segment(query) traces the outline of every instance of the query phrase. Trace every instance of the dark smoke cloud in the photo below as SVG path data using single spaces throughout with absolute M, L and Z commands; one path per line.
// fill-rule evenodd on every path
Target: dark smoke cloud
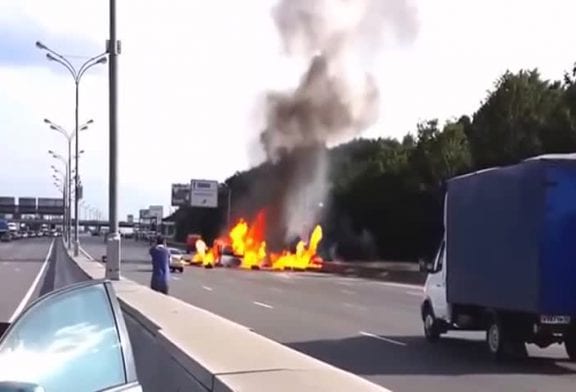
M 284 174 L 285 193 L 284 202 L 284 217 L 278 226 L 285 226 L 288 236 L 302 233 L 304 229 L 309 231 L 321 212 L 316 206 L 326 197 L 328 172 L 325 149 L 326 145 L 358 134 L 375 123 L 378 118 L 379 94 L 376 81 L 369 71 L 371 60 L 387 39 L 393 38 L 405 43 L 415 38 L 418 26 L 415 11 L 409 0 L 280 0 L 273 12 L 274 19 L 288 55 L 306 59 L 308 65 L 297 87 L 293 91 L 271 92 L 266 97 L 266 126 L 260 136 L 261 143 L 269 160 L 274 161 L 287 156 L 297 156 L 293 170 Z M 310 151 L 321 151 L 315 159 L 304 159 Z
M 276 159 L 284 153 L 299 147 L 306 147 L 316 144 L 324 144 L 357 134 L 373 124 L 378 119 L 379 93 L 374 79 L 362 65 L 370 63 L 370 58 L 376 53 L 385 39 L 392 36 L 402 41 L 409 41 L 415 37 L 418 27 L 414 9 L 408 0 L 281 0 L 274 11 L 274 17 L 288 55 L 303 56 L 309 59 L 309 66 L 299 85 L 294 91 L 270 93 L 267 98 L 266 127 L 261 136 L 264 149 L 270 159 Z

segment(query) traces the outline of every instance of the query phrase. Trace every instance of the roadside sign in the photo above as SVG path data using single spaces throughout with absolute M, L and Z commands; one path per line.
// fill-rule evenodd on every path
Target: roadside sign
M 193 207 L 216 208 L 218 207 L 218 181 L 202 180 L 191 180 L 190 205 Z
M 172 192 L 171 205 L 175 207 L 186 206 L 190 204 L 190 184 L 172 184 Z
M 144 220 L 149 218 L 149 210 L 147 209 L 140 209 L 139 212 L 139 216 L 140 220 Z
M 5 213 L 12 214 L 16 212 L 16 199 L 13 197 L 0 197 L 0 213 Z
M 37 209 L 36 202 L 36 198 L 26 197 L 20 197 L 18 200 L 18 212 L 21 214 L 35 214 Z

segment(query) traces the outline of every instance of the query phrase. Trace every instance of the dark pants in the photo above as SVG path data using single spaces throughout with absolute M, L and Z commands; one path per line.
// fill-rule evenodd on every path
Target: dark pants
M 158 292 L 168 295 L 168 283 L 166 282 L 160 282 L 153 280 L 151 282 L 151 289 Z

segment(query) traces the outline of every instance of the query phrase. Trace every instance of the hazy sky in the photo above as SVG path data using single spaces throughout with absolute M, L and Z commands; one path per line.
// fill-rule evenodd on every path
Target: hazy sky
M 197 178 L 221 180 L 261 160 L 261 153 L 256 149 L 262 92 L 295 84 L 302 65 L 285 59 L 270 11 L 274 0 L 150 1 L 120 0 L 119 5 L 119 32 L 123 51 L 119 59 L 120 205 L 121 218 L 151 204 L 169 205 L 170 184 Z M 416 122 L 436 117 L 443 121 L 464 114 L 472 114 L 495 81 L 506 70 L 538 67 L 546 78 L 559 78 L 576 60 L 576 26 L 573 22 L 576 6 L 574 0 L 550 0 L 542 3 L 530 0 L 414 0 L 420 25 L 415 41 L 401 45 L 390 43 L 381 50 L 372 66 L 382 93 L 380 121 L 363 134 L 367 137 L 400 137 L 415 129 Z M 45 117 L 71 131 L 74 123 L 72 78 L 56 64 L 49 62 L 33 43 L 38 40 L 78 62 L 104 51 L 107 34 L 107 0 L 0 0 L 0 196 L 58 197 L 51 178 L 49 148 L 65 153 L 65 138 L 42 123 Z M 86 202 L 106 212 L 108 163 L 107 66 L 93 67 L 81 83 L 80 122 L 93 118 L 95 122 L 80 138 L 81 148 L 86 151 L 80 162 Z

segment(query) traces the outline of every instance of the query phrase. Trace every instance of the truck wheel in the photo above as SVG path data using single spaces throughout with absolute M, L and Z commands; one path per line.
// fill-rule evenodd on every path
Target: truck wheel
M 423 318 L 424 332 L 426 340 L 430 342 L 435 342 L 439 340 L 440 336 L 440 331 L 438 326 L 438 322 L 434 315 L 434 314 L 430 305 L 425 305 L 422 316 Z
M 488 348 L 491 355 L 496 359 L 501 359 L 505 357 L 504 343 L 505 341 L 504 333 L 501 322 L 496 317 L 492 317 L 487 329 L 486 338 Z
M 488 326 L 486 335 L 487 345 L 490 353 L 494 359 L 499 360 L 517 358 L 519 359 L 528 357 L 526 346 L 523 340 L 519 339 L 511 339 L 506 328 L 504 326 L 501 320 L 494 314 Z
M 565 338 L 565 348 L 571 362 L 576 362 L 576 330 L 573 330 L 567 334 Z

